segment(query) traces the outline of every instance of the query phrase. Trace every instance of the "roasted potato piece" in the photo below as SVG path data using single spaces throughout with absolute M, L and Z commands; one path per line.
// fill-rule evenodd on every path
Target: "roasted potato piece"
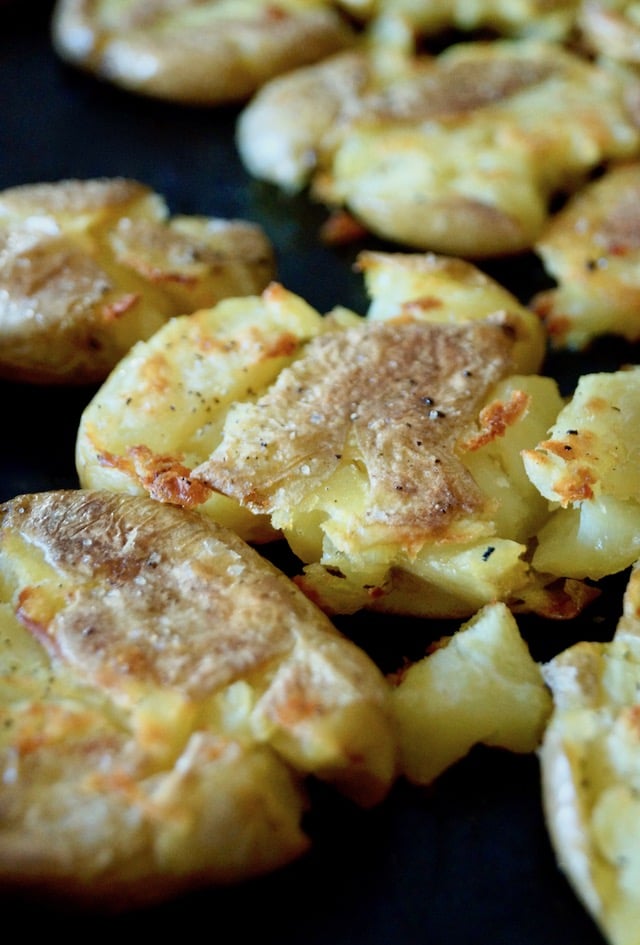
M 309 186 L 311 195 L 332 208 L 344 208 L 374 234 L 409 247 L 477 259 L 513 254 L 531 248 L 547 223 L 553 195 L 573 192 L 593 170 L 609 160 L 636 157 L 640 147 L 638 100 L 639 80 L 587 61 L 556 43 L 504 40 L 454 44 L 436 57 L 382 51 L 372 46 L 332 57 L 317 65 L 294 71 L 265 85 L 241 113 L 237 133 L 240 156 L 251 174 L 292 190 Z M 314 107 L 301 113 L 300 103 L 311 93 Z
M 52 34 L 54 46 L 61 58 L 131 92 L 182 103 L 212 106 L 245 100 L 267 80 L 294 67 L 313 62 L 352 43 L 355 37 L 345 18 L 326 0 L 188 0 L 58 0 L 53 13 Z
M 637 794 L 640 787 L 640 754 L 638 750 L 638 726 L 640 679 L 640 569 L 634 568 L 624 597 L 624 610 L 611 643 L 577 643 L 542 667 L 553 694 L 554 708 L 540 751 L 544 808 L 547 824 L 559 863 L 579 897 L 611 945 L 635 945 L 640 925 L 640 905 L 638 894 L 640 808 Z
M 248 540 L 259 543 L 277 537 L 267 515 L 255 515 L 232 498 L 212 492 L 189 478 L 191 469 L 205 460 L 218 444 L 229 406 L 253 397 L 271 383 L 307 341 L 327 328 L 320 315 L 302 300 L 274 284 L 260 297 L 226 300 L 215 307 L 173 320 L 145 343 L 140 343 L 120 362 L 82 414 L 76 448 L 76 465 L 82 486 L 151 495 L 161 501 L 197 506 L 209 517 L 229 527 Z
M 640 367 L 609 373 L 582 375 L 572 397 L 560 412 L 547 437 L 534 448 L 523 452 L 525 470 L 532 483 L 549 502 L 552 515 L 537 534 L 537 546 L 532 560 L 535 568 L 552 574 L 596 580 L 625 569 L 640 557 Z
M 365 807 L 381 801 L 396 775 L 396 743 L 390 718 L 388 684 L 364 652 L 345 639 L 287 578 L 234 535 L 193 512 L 138 497 L 82 490 L 22 496 L 0 506 L 0 623 L 2 627 L 0 702 L 0 753 L 3 775 L 0 785 L 0 883 L 42 888 L 113 908 L 148 902 L 205 883 L 234 881 L 268 871 L 299 856 L 309 845 L 299 820 L 308 803 L 303 782 L 310 774 L 325 780 Z
M 259 226 L 244 221 L 190 216 L 170 216 L 163 198 L 138 181 L 115 179 L 72 180 L 14 187 L 0 193 L 0 376 L 21 381 L 60 384 L 99 383 L 136 340 L 147 338 L 171 317 L 217 303 L 222 298 L 260 292 L 275 274 L 273 246 Z
M 83 413 L 77 440 L 77 466 L 82 485 L 148 493 L 159 500 L 196 507 L 257 542 L 282 534 L 306 567 L 298 583 L 329 612 L 350 612 L 365 607 L 431 616 L 467 616 L 494 599 L 518 601 L 540 591 L 540 576 L 531 573 L 526 562 L 527 543 L 548 515 L 547 505 L 525 476 L 520 454 L 525 445 L 538 443 L 563 404 L 554 381 L 531 373 L 543 357 L 542 328 L 533 314 L 483 278 L 471 279 L 469 264 L 402 255 L 364 254 L 361 258 L 373 296 L 367 317 L 339 308 L 325 318 L 281 286 L 273 285 L 259 298 L 231 301 L 172 323 L 128 354 Z M 557 613 L 560 599 L 543 591 L 534 607 Z M 455 323 L 457 303 L 463 320 Z
M 552 345 L 557 348 L 585 349 L 596 337 L 612 333 L 635 343 L 640 336 L 640 162 L 616 166 L 577 193 L 562 210 L 551 219 L 534 248 L 557 285 L 536 295 L 532 301 L 532 308 L 544 319 Z
M 551 698 L 539 666 L 533 659 L 511 613 L 503 603 L 489 604 L 451 636 L 439 642 L 432 652 L 400 674 L 394 690 L 392 702 L 400 746 L 400 771 L 411 782 L 424 785 L 430 783 L 478 744 L 502 748 L 521 753 L 530 753 L 538 748 L 551 708 Z
M 518 327 L 514 340 L 515 370 L 519 373 L 537 373 L 546 353 L 547 336 L 537 317 L 526 307 L 518 303 L 513 294 L 469 261 L 430 253 L 420 254 L 390 253 L 363 251 L 358 256 L 356 266 L 362 272 L 370 302 L 367 312 L 368 321 L 379 321 L 405 317 L 437 323 L 457 323 L 482 319 L 491 313 L 508 312 L 517 317 Z

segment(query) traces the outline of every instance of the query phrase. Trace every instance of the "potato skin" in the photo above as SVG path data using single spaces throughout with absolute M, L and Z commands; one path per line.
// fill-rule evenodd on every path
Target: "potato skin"
M 439 641 L 430 654 L 401 672 L 393 694 L 393 708 L 398 727 L 402 773 L 413 783 L 428 785 L 478 743 L 524 753 L 534 752 L 539 746 L 552 705 L 540 667 L 536 664 L 519 632 L 515 619 L 503 603 L 487 604 L 452 636 Z
M 170 318 L 216 302 L 222 297 L 261 291 L 274 275 L 275 264 L 272 245 L 259 227 L 249 222 L 170 215 L 162 197 L 140 182 L 119 178 L 107 178 L 24 185 L 0 192 L 0 376 L 22 382 L 53 384 L 85 384 L 101 382 L 133 343 L 149 336 Z
M 285 71 L 318 60 L 354 42 L 354 35 L 345 18 L 326 0 L 279 0 L 278 5 L 258 0 L 240 5 L 231 0 L 181 0 L 177 3 L 166 0 L 129 0 L 117 4 L 110 0 L 58 0 L 52 18 L 52 40 L 61 58 L 133 93 L 191 105 L 212 106 L 245 101 L 266 81 Z
M 78 490 L 22 496 L 0 506 L 0 623 L 4 640 L 0 660 L 0 756 L 6 776 L 0 786 L 0 884 L 40 889 L 115 910 L 163 899 L 194 886 L 239 881 L 288 863 L 309 847 L 300 819 L 308 803 L 304 781 L 312 773 L 366 807 L 383 800 L 396 774 L 396 750 L 385 679 L 364 652 L 342 637 L 291 581 L 236 536 L 199 515 L 142 497 Z

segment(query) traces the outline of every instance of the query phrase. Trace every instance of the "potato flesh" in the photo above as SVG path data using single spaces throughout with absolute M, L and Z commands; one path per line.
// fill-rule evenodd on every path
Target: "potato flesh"
M 547 438 L 535 448 L 522 452 L 526 473 L 538 490 L 550 503 L 551 517 L 538 533 L 538 545 L 533 558 L 534 567 L 555 574 L 562 574 L 572 577 L 597 579 L 624 569 L 640 557 L 640 434 L 640 370 L 633 368 L 617 372 L 587 375 L 580 378 L 573 396 L 560 413 Z
M 538 666 L 529 653 L 511 613 L 503 604 L 489 604 L 430 655 L 411 666 L 402 676 L 393 693 L 393 704 L 400 742 L 401 771 L 411 782 L 425 785 L 431 783 L 445 770 L 468 753 L 475 744 L 482 744 L 524 753 L 532 752 L 538 745 L 551 708 L 551 699 Z
M 82 485 L 134 492 L 148 491 L 162 501 L 189 502 L 251 541 L 266 541 L 282 533 L 306 567 L 298 582 L 328 612 L 350 612 L 365 607 L 430 616 L 467 616 L 492 599 L 521 598 L 528 588 L 542 586 L 525 561 L 526 545 L 547 514 L 545 503 L 522 472 L 520 450 L 540 440 L 562 405 L 554 381 L 536 376 L 544 349 L 544 332 L 536 317 L 469 263 L 431 255 L 363 253 L 357 263 L 364 272 L 371 301 L 366 318 L 339 307 L 324 318 L 281 286 L 272 286 L 259 298 L 232 300 L 169 325 L 124 360 L 82 415 L 77 445 L 78 469 Z M 498 372 L 461 430 L 441 454 L 468 479 L 483 510 L 450 517 L 446 539 L 402 527 L 396 531 L 382 520 L 411 507 L 382 483 L 400 454 L 394 440 L 389 447 L 389 470 L 375 469 L 362 451 L 363 435 L 354 428 L 329 449 L 326 434 L 341 406 L 322 402 L 318 410 L 330 419 L 311 430 L 309 459 L 297 458 L 295 441 L 283 441 L 267 470 L 268 446 L 282 424 L 292 423 L 299 407 L 294 396 L 280 419 L 264 416 L 262 398 L 283 382 L 286 371 L 297 369 L 310 345 L 321 343 L 330 351 L 333 337 L 371 339 L 389 330 L 391 338 L 410 327 L 417 335 L 430 325 L 430 338 L 480 336 L 501 324 L 509 334 L 510 360 L 503 380 Z M 213 456 L 224 474 L 209 495 L 189 495 L 189 489 L 211 485 L 202 473 Z M 384 450 L 382 414 L 362 429 L 376 450 Z M 396 471 L 406 477 L 419 456 L 407 443 L 407 461 Z M 186 496 L 162 491 L 162 482 L 185 482 Z M 392 381 L 399 393 L 410 375 L 401 370 Z M 328 386 L 329 400 L 345 387 L 342 381 Z M 228 452 L 229 462 L 217 460 Z
M 171 217 L 163 199 L 139 182 L 118 178 L 16 186 L 0 192 L 0 258 L 2 262 L 0 289 L 0 374 L 10 379 L 42 383 L 94 383 L 102 380 L 137 340 L 147 338 L 170 318 L 218 302 L 221 298 L 261 291 L 274 274 L 273 249 L 259 227 L 249 223 L 201 217 Z
M 128 458 L 131 448 L 141 446 L 189 469 L 203 461 L 217 445 L 230 404 L 254 396 L 277 375 L 303 341 L 322 330 L 323 324 L 318 314 L 291 295 L 274 290 L 261 299 L 229 300 L 212 310 L 204 310 L 187 319 L 177 319 L 148 342 L 137 346 L 123 359 L 82 415 L 77 441 L 76 460 L 81 484 L 88 488 L 103 488 L 140 494 L 145 491 L 137 471 Z M 247 539 L 258 541 L 273 539 L 274 532 L 265 516 L 256 516 L 241 507 L 234 499 L 215 493 L 208 498 L 202 511 Z
M 540 750 L 545 816 L 558 861 L 577 894 L 611 945 L 634 945 L 640 918 L 637 893 L 640 865 L 638 854 L 638 792 L 640 785 L 638 742 L 638 694 L 640 675 L 640 571 L 634 567 L 624 598 L 624 609 L 612 640 L 606 643 L 576 643 L 543 666 L 543 672 L 554 698 L 554 708 Z
M 636 160 L 610 168 L 604 175 L 582 188 L 546 226 L 535 249 L 556 285 L 537 294 L 531 304 L 544 320 L 553 347 L 583 350 L 597 337 L 614 334 L 633 342 L 640 338 L 640 229 L 637 208 L 640 195 L 640 165 Z

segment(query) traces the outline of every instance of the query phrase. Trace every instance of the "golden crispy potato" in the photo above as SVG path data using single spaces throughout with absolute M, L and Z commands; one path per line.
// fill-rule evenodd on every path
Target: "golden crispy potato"
M 390 29 L 392 24 L 399 21 L 423 36 L 430 36 L 452 28 L 462 31 L 473 31 L 481 28 L 490 29 L 507 36 L 534 37 L 557 40 L 562 40 L 568 37 L 574 24 L 579 0 L 493 0 L 485 0 L 481 3 L 470 3 L 466 0 L 339 0 L 339 4 L 354 17 L 366 23 L 384 21 L 382 31 Z
M 311 774 L 329 782 L 364 806 L 383 799 L 396 772 L 396 744 L 390 720 L 388 684 L 364 652 L 343 637 L 288 579 L 235 536 L 196 513 L 140 498 L 103 492 L 68 491 L 18 497 L 0 507 L 0 622 L 2 629 L 0 704 L 0 753 L 3 775 L 0 787 L 0 883 L 39 887 L 115 908 L 155 900 L 199 884 L 234 881 L 275 868 L 301 854 L 309 844 L 299 822 L 306 805 L 304 779 Z
M 551 198 L 559 192 L 572 192 L 594 168 L 612 159 L 634 157 L 639 151 L 638 81 L 590 63 L 553 42 L 507 41 L 457 43 L 436 57 L 383 52 L 373 46 L 333 57 L 320 64 L 295 71 L 266 85 L 245 108 L 238 123 L 237 138 L 240 156 L 251 174 L 292 190 L 309 184 L 312 196 L 332 207 L 343 207 L 376 235 L 414 248 L 477 259 L 520 252 L 533 246 L 548 218 Z M 313 85 L 313 106 L 308 113 L 299 106 Z
M 640 764 L 638 720 L 640 709 L 640 569 L 634 568 L 624 599 L 624 611 L 611 643 L 579 643 L 564 651 L 542 668 L 553 694 L 554 708 L 540 751 L 544 808 L 547 824 L 559 864 L 610 945 L 636 945 L 640 926 L 640 902 L 638 898 L 640 808 L 639 804 Z
M 14 187 L 0 193 L 0 376 L 21 381 L 71 384 L 100 382 L 135 341 L 148 337 L 171 317 L 208 306 L 229 295 L 238 296 L 262 290 L 274 275 L 274 253 L 269 240 L 257 225 L 237 220 L 169 215 L 163 199 L 140 182 L 122 179 L 72 180 Z
M 365 253 L 359 258 L 373 296 L 367 317 L 339 308 L 325 318 L 280 285 L 272 285 L 260 298 L 227 300 L 216 307 L 170 323 L 147 342 L 133 348 L 83 412 L 77 439 L 77 469 L 83 486 L 149 494 L 161 501 L 194 506 L 255 542 L 282 534 L 306 567 L 298 583 L 329 612 L 351 612 L 364 607 L 429 616 L 469 616 L 486 602 L 501 599 L 554 614 L 580 606 L 573 587 L 566 593 L 547 592 L 526 563 L 527 542 L 548 516 L 547 503 L 526 478 L 520 452 L 540 441 L 563 404 L 554 381 L 535 375 L 544 351 L 542 327 L 534 315 L 466 263 L 411 255 Z
M 66 61 L 130 91 L 157 98 L 189 104 L 216 105 L 245 100 L 267 80 L 294 67 L 313 62 L 354 42 L 354 35 L 347 22 L 328 0 L 278 0 L 278 4 L 262 0 L 95 0 L 58 0 L 53 13 L 52 36 L 56 52 Z
M 137 344 L 117 366 L 82 414 L 77 440 L 76 463 L 81 484 L 86 487 L 153 495 L 157 500 L 199 507 L 201 511 L 254 543 L 275 538 L 268 516 L 256 516 L 232 498 L 214 493 L 189 478 L 190 470 L 204 461 L 218 444 L 226 415 L 232 403 L 245 400 L 269 385 L 305 342 L 328 327 L 320 315 L 300 299 L 274 284 L 260 298 L 228 299 L 215 306 L 171 321 L 146 342 Z
M 400 771 L 411 782 L 424 785 L 430 783 L 478 744 L 502 748 L 521 753 L 532 753 L 538 746 L 551 709 L 551 698 L 538 665 L 533 659 L 519 631 L 514 617 L 503 602 L 486 605 L 453 635 L 439 642 L 432 652 L 400 674 L 392 694 L 392 702 L 400 746 Z
M 534 567 L 552 574 L 596 580 L 624 569 L 640 557 L 640 367 L 627 370 L 582 376 L 569 403 L 561 410 L 547 437 L 534 448 L 523 451 L 525 470 L 532 483 L 550 503 L 551 516 L 539 531 L 533 561 Z
M 605 334 L 615 334 L 634 342 L 640 339 L 640 189 L 640 163 L 633 162 L 615 167 L 577 193 L 549 222 L 534 248 L 558 285 L 535 295 L 531 307 L 544 319 L 552 345 L 583 350 L 595 338 Z

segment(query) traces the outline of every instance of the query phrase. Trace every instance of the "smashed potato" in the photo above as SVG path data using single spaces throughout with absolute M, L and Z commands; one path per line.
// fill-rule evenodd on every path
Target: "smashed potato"
M 578 588 L 546 592 L 542 576 L 532 573 L 526 561 L 527 543 L 548 517 L 547 504 L 527 479 L 520 456 L 522 449 L 539 442 L 563 404 L 554 381 L 535 374 L 544 350 L 542 328 L 534 315 L 483 277 L 471 278 L 472 265 L 407 255 L 365 254 L 360 258 L 374 296 L 366 318 L 339 307 L 325 318 L 280 285 L 273 285 L 259 298 L 230 300 L 170 324 L 129 352 L 83 413 L 77 440 L 77 466 L 82 485 L 150 494 L 161 501 L 196 507 L 256 542 L 282 535 L 306 566 L 297 581 L 326 611 L 346 613 L 368 608 L 428 616 L 468 616 L 490 600 L 505 600 L 555 614 L 580 608 Z M 463 321 L 455 322 L 458 302 Z
M 244 221 L 188 216 L 170 217 L 163 198 L 137 181 L 116 178 L 64 181 L 14 187 L 0 193 L 0 376 L 20 381 L 74 384 L 100 382 L 135 341 L 148 337 L 171 317 L 213 304 L 228 295 L 238 296 L 261 291 L 275 274 L 274 248 L 259 226 Z
M 551 516 L 539 531 L 532 561 L 535 568 L 552 574 L 596 580 L 625 569 L 640 557 L 640 367 L 615 372 L 583 375 L 579 380 L 572 398 L 562 409 L 545 439 L 534 448 L 523 451 L 524 468 L 531 481 L 550 504 Z
M 577 193 L 550 221 L 534 248 L 557 285 L 536 295 L 530 304 L 544 320 L 552 343 L 557 348 L 585 349 L 596 337 L 612 333 L 635 343 L 640 337 L 640 164 L 633 162 L 613 168 Z
M 596 65 L 554 43 L 503 40 L 454 44 L 437 56 L 389 53 L 372 46 L 340 54 L 311 67 L 295 70 L 265 85 L 240 114 L 237 132 L 239 153 L 249 173 L 293 191 L 308 186 L 311 195 L 331 208 L 343 208 L 375 235 L 414 248 L 477 259 L 506 255 L 532 248 L 548 219 L 553 196 L 574 191 L 594 169 L 611 160 L 634 157 L 639 151 L 638 79 Z M 309 109 L 299 107 L 310 99 Z
M 345 18 L 326 0 L 198 0 L 58 0 L 53 13 L 52 34 L 54 46 L 61 58 L 127 90 L 152 97 L 189 104 L 214 105 L 243 101 L 267 80 L 294 67 L 313 62 L 354 42 L 354 37 Z
M 554 709 L 540 748 L 544 809 L 549 832 L 559 863 L 584 906 L 594 918 L 610 945 L 636 945 L 640 923 L 640 903 L 638 898 L 640 806 L 637 793 L 640 786 L 640 755 L 638 751 L 638 728 L 640 677 L 640 569 L 634 568 L 624 598 L 624 609 L 611 643 L 577 643 L 543 666 L 544 676 L 553 693 Z
M 551 708 L 551 698 L 539 666 L 533 659 L 511 613 L 503 603 L 488 604 L 454 634 L 439 643 L 432 652 L 401 673 L 392 694 L 392 703 L 400 747 L 400 771 L 410 782 L 425 785 L 431 783 L 444 771 L 468 753 L 474 745 L 482 744 L 522 753 L 532 753 L 539 745 Z
M 388 683 L 363 651 L 345 639 L 287 578 L 234 535 L 197 514 L 142 498 L 103 492 L 69 491 L 22 496 L 0 506 L 0 721 L 0 810 L 0 879 L 5 886 L 35 887 L 115 908 L 154 901 L 204 883 L 234 881 L 271 870 L 299 856 L 310 843 L 300 824 L 308 803 L 304 781 L 310 774 L 323 779 L 365 807 L 381 801 L 396 775 L 396 743 L 390 719 Z

